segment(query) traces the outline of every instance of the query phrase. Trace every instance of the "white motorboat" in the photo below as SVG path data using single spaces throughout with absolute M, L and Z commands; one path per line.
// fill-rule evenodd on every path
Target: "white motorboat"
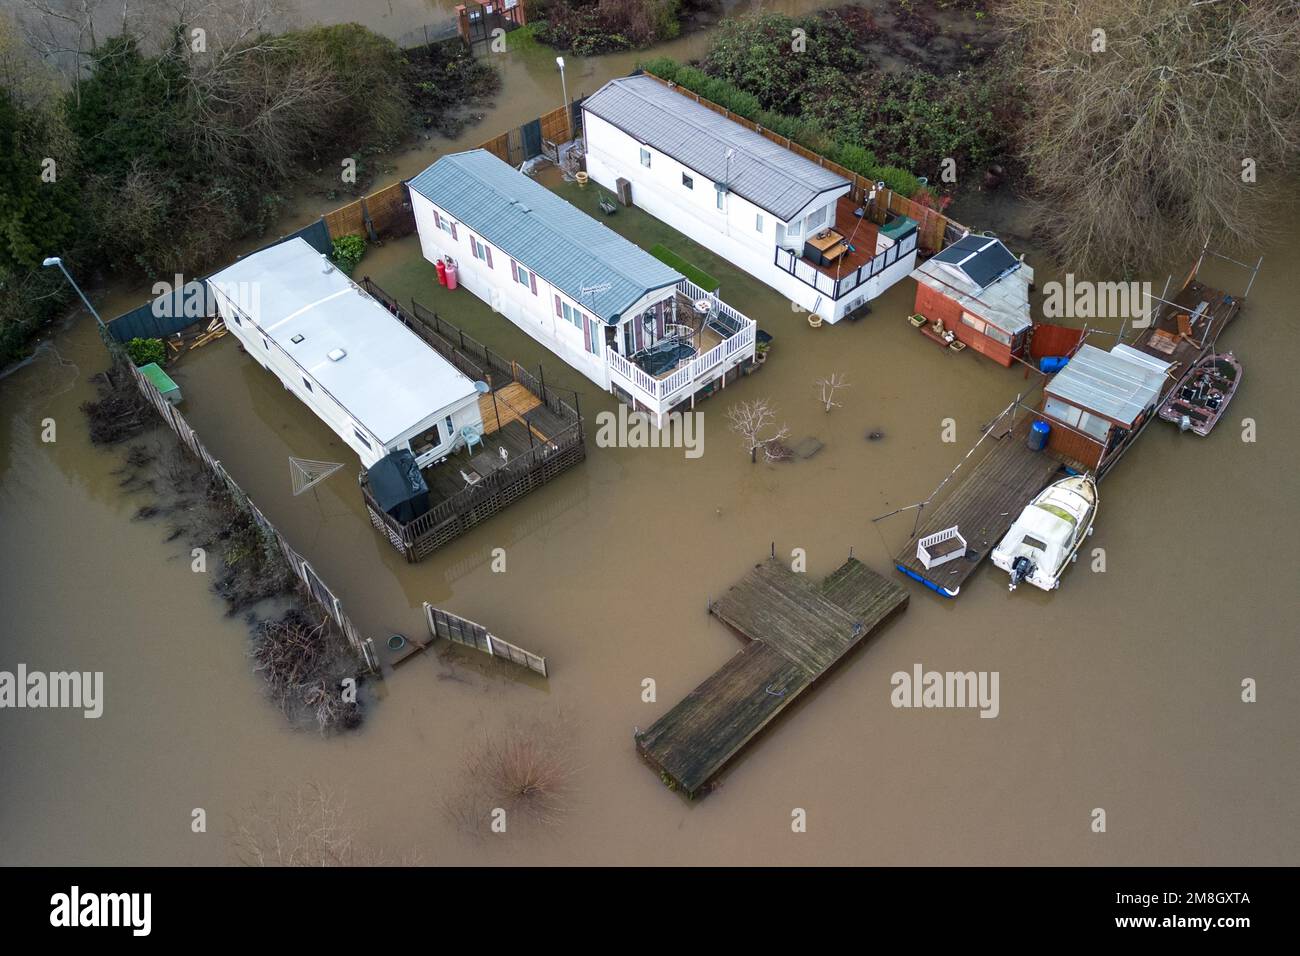
M 1089 474 L 1064 478 L 1047 487 L 1028 505 L 992 553 L 993 563 L 1011 576 L 1009 589 L 1014 591 L 1018 583 L 1024 580 L 1041 589 L 1050 591 L 1058 587 L 1065 568 L 1076 556 L 1085 538 L 1091 534 L 1098 504 L 1095 480 Z

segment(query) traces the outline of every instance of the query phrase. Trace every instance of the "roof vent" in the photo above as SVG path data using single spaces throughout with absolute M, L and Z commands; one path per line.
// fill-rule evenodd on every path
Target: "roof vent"
M 291 336 L 291 342 L 295 344 L 299 344 L 304 341 L 304 337 L 301 333 Z
M 329 352 L 327 356 L 331 361 L 336 362 L 341 361 L 347 354 L 345 350 L 340 347 Z
M 523 203 L 519 203 L 519 207 L 522 212 L 527 213 L 531 211 L 529 207 Z

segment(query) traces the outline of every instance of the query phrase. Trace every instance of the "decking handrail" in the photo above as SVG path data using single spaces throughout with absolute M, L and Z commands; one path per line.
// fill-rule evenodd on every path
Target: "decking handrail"
M 836 277 L 826 275 L 794 251 L 777 246 L 774 255 L 774 265 L 820 292 L 824 293 L 837 300 L 845 297 L 866 281 L 882 272 L 901 258 L 916 249 L 918 238 L 917 229 L 913 227 L 901 235 L 890 247 L 877 254 L 850 273 Z M 811 273 L 811 280 L 804 272 Z
M 662 379 L 656 379 L 611 347 L 606 347 L 606 361 L 611 371 L 631 387 L 630 391 L 645 404 L 660 412 L 665 402 L 732 356 L 755 343 L 757 323 L 724 302 L 714 293 L 707 292 L 686 278 L 677 284 L 677 291 L 691 301 L 708 300 L 712 308 L 725 316 L 740 329 L 706 353 L 696 356 Z

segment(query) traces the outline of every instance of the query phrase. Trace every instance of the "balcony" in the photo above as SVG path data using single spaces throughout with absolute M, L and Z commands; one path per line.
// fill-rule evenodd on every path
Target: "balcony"
M 917 233 L 915 227 L 898 235 L 892 245 L 876 255 L 880 227 L 865 216 L 858 216 L 856 212 L 862 206 L 846 196 L 838 199 L 833 232 L 843 238 L 829 247 L 827 251 L 834 256 L 833 261 L 817 261 L 779 246 L 775 250 L 774 262 L 779 268 L 804 282 L 832 300 L 843 298 L 917 248 Z
M 722 376 L 727 370 L 745 360 L 754 358 L 756 347 L 756 323 L 689 281 L 683 279 L 678 285 L 678 323 L 675 334 L 667 335 L 653 347 L 628 358 L 609 347 L 606 352 L 611 384 L 629 395 L 637 405 L 655 415 L 657 425 L 662 425 L 663 415 L 695 393 L 699 388 Z M 695 303 L 708 303 L 708 313 L 700 314 L 695 311 Z

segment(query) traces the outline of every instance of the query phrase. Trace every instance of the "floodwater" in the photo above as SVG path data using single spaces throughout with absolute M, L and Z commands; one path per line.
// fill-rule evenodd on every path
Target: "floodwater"
M 775 726 L 726 775 L 722 789 L 693 805 L 668 792 L 636 756 L 632 738 L 737 651 L 740 640 L 706 614 L 706 605 L 770 550 L 806 549 L 809 573 L 823 576 L 853 552 L 880 572 L 911 529 L 908 516 L 873 527 L 869 518 L 925 497 L 1026 381 L 1022 373 L 935 348 L 906 325 L 914 288 L 901 282 L 859 324 L 813 329 L 773 293 L 687 243 L 683 253 L 723 281 L 723 296 L 777 337 L 767 367 L 703 403 L 706 454 L 694 461 L 671 449 L 591 449 L 588 461 L 419 565 L 409 566 L 363 521 L 351 453 L 226 338 L 187 357 L 177 374 L 188 397 L 183 409 L 204 440 L 334 589 L 365 634 L 419 633 L 423 600 L 481 621 L 502 637 L 548 657 L 552 676 L 544 682 L 465 650 L 424 652 L 372 687 L 362 730 L 332 740 L 289 730 L 250 672 L 245 623 L 229 617 L 163 519 L 134 520 L 146 497 L 118 488 L 122 450 L 91 449 L 79 410 L 104 353 L 84 314 L 32 363 L 0 381 L 0 605 L 5 623 L 0 668 L 104 670 L 106 703 L 98 721 L 67 711 L 0 711 L 0 863 L 229 863 L 231 828 L 251 804 L 305 781 L 325 782 L 344 796 L 367 844 L 435 863 L 1285 864 L 1297 861 L 1300 839 L 1293 824 L 1300 675 L 1294 650 L 1295 572 L 1273 545 L 1295 539 L 1297 441 L 1287 408 L 1300 344 L 1275 330 L 1294 314 L 1284 237 L 1271 243 L 1243 316 L 1223 337 L 1247 367 L 1228 419 L 1204 441 L 1157 422 L 1104 484 L 1095 546 L 1106 549 L 1105 573 L 1077 564 L 1058 593 L 1007 592 L 1002 575 L 986 565 L 951 603 L 913 585 L 911 607 Z M 547 719 L 562 711 L 579 767 L 565 818 L 552 828 L 468 839 L 443 810 L 460 784 L 464 748 L 503 729 Z M 464 293 L 439 293 L 411 238 L 368 253 L 361 270 L 404 299 L 416 294 L 502 354 L 545 367 L 547 383 L 577 389 L 588 420 L 614 403 Z M 971 710 L 894 710 L 889 676 L 918 662 L 927 669 L 999 671 L 1000 716 L 986 721 Z M 826 448 L 807 462 L 751 465 L 723 417 L 732 401 L 769 397 L 795 440 L 815 434 Z M 536 89 L 555 80 L 542 65 L 510 62 L 500 103 L 461 140 L 400 157 L 398 176 L 550 108 Z M 317 492 L 292 497 L 286 455 L 346 462 Z M 851 383 L 829 415 L 820 408 L 814 381 L 838 371 Z M 627 67 L 630 57 L 584 63 L 586 91 Z M 137 289 L 100 297 L 101 311 L 116 315 L 144 297 Z M 657 226 L 624 209 L 610 224 L 651 233 Z M 1216 264 L 1205 276 L 1239 288 L 1244 278 Z M 994 214 L 973 204 L 958 216 L 982 228 Z M 1240 702 L 1242 679 L 1258 680 L 1259 703 Z M 807 833 L 791 833 L 792 809 L 807 810 Z M 1242 442 L 1238 422 L 1255 419 L 1259 440 Z M 941 442 L 942 419 L 956 419 L 957 443 Z M 1090 832 L 1091 812 L 1106 809 L 1107 833 Z M 329 206 L 303 196 L 299 221 Z M 206 810 L 207 833 L 191 832 L 193 809 Z M 491 571 L 494 547 L 506 549 L 506 573 Z M 643 679 L 656 680 L 657 701 L 642 701 Z M 44 420 L 56 422 L 57 441 L 41 442 Z

